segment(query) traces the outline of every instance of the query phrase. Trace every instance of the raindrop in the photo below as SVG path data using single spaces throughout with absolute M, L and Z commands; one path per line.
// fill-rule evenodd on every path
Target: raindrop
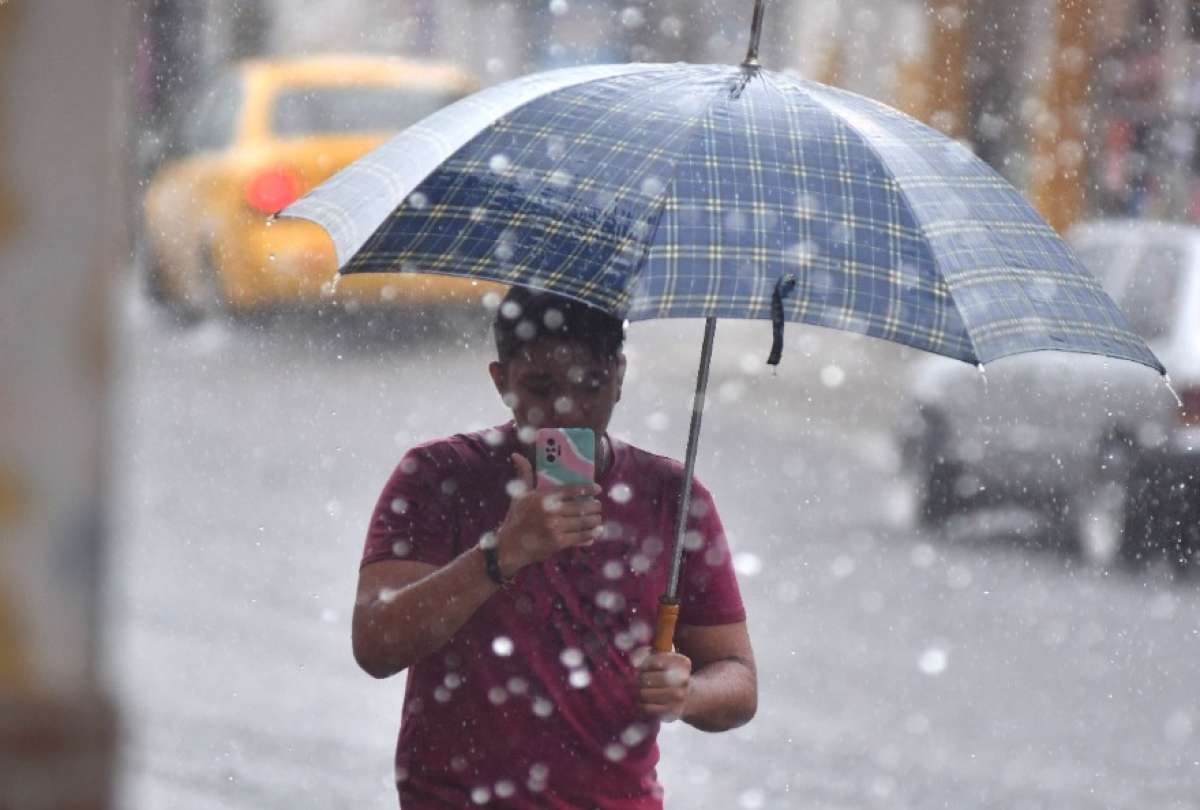
M 503 241 L 498 241 L 494 250 L 495 257 L 503 262 L 511 261 L 515 253 L 513 245 L 511 241 L 505 240 Z
M 567 0 L 550 0 L 549 7 L 550 12 L 556 16 L 562 16 L 569 10 L 569 6 Z
M 554 411 L 560 415 L 569 413 L 574 407 L 574 401 L 569 397 L 563 396 L 557 398 L 554 403 Z
M 441 492 L 445 495 L 453 495 L 458 489 L 458 484 L 456 480 L 452 479 L 444 479 L 440 486 Z
M 332 518 L 336 518 L 340 516 L 342 509 L 340 502 L 334 498 L 325 503 L 325 512 Z
M 630 558 L 630 568 L 634 573 L 641 574 L 648 572 L 651 566 L 651 560 L 648 555 L 641 553 L 637 553 Z
M 462 676 L 454 672 L 444 675 L 443 683 L 447 688 L 453 690 L 459 688 L 462 684 L 463 681 Z
M 437 702 L 442 703 L 446 703 L 451 699 L 452 693 L 446 686 L 438 686 L 434 691 L 434 697 Z
M 624 631 L 620 631 L 614 636 L 614 641 L 618 649 L 627 652 L 633 649 L 637 642 L 631 633 Z
M 589 671 L 582 668 L 571 670 L 568 680 L 570 686 L 576 689 L 583 689 L 589 686 L 592 679 Z
M 548 308 L 544 314 L 542 319 L 545 326 L 551 330 L 556 330 L 562 327 L 564 320 L 564 316 L 561 310 L 554 308 Z
M 511 780 L 500 780 L 495 784 L 494 789 L 495 795 L 500 798 L 509 798 L 513 796 L 516 790 L 515 785 Z
M 607 759 L 614 762 L 622 760 L 626 756 L 627 750 L 622 744 L 614 742 L 607 745 L 604 752 Z
M 633 747 L 637 745 L 645 739 L 648 733 L 647 727 L 639 723 L 634 723 L 625 729 L 621 734 L 621 742 L 628 747 Z
M 485 443 L 492 447 L 498 447 L 504 443 L 504 434 L 499 430 L 493 428 L 485 431 L 483 436 Z
M 741 379 L 732 379 L 724 382 L 719 386 L 718 393 L 718 399 L 725 404 L 736 402 L 741 399 L 746 389 L 746 385 Z
M 738 799 L 739 806 L 745 810 L 758 810 L 764 807 L 766 801 L 764 792 L 760 789 L 756 788 L 750 788 L 740 793 Z
M 651 197 L 656 197 L 665 190 L 665 185 L 661 179 L 655 176 L 650 176 L 643 179 L 640 188 L 642 194 Z
M 677 39 L 682 35 L 683 27 L 683 22 L 679 17 L 672 15 L 668 15 L 661 20 L 659 27 L 660 32 L 665 36 L 670 38 Z
M 500 705 L 506 702 L 508 698 L 508 692 L 504 687 L 498 686 L 493 686 L 488 691 L 488 700 L 494 705 Z
M 609 612 L 618 612 L 623 609 L 625 602 L 624 596 L 618 592 L 606 589 L 602 589 L 596 593 L 594 600 L 598 607 Z
M 755 576 L 762 572 L 763 565 L 762 560 L 758 555 L 748 551 L 743 551 L 735 554 L 733 558 L 733 565 L 736 573 L 743 576 Z
M 276 262 L 277 258 L 275 253 L 270 253 L 268 256 L 268 261 L 273 263 Z
M 549 768 L 547 765 L 540 763 L 535 763 L 530 766 L 529 773 L 531 779 L 542 782 L 547 781 L 549 773 Z
M 556 161 L 560 160 L 565 155 L 566 147 L 566 141 L 564 137 L 560 135 L 552 135 L 547 138 L 547 145 L 546 147 L 547 155 L 551 160 Z
M 613 580 L 620 579 L 624 572 L 624 567 L 619 560 L 608 560 L 603 567 L 603 574 L 606 579 Z
M 569 172 L 559 169 L 552 172 L 548 179 L 548 183 L 555 188 L 564 189 L 570 187 L 575 179 Z
M 650 625 L 641 620 L 631 623 L 630 630 L 635 638 L 642 643 L 646 643 L 650 640 L 652 633 Z
M 837 364 L 830 364 L 821 369 L 820 376 L 823 385 L 829 388 L 836 388 L 841 386 L 845 379 L 845 373 Z
M 407 199 L 409 207 L 415 210 L 423 210 L 428 207 L 429 203 L 428 196 L 422 192 L 414 191 Z
M 506 493 L 512 498 L 517 498 L 525 494 L 528 490 L 527 484 L 520 479 L 512 479 L 506 483 Z
M 689 530 L 684 534 L 683 541 L 684 548 L 689 551 L 695 551 L 699 549 L 703 546 L 703 538 L 699 532 L 695 530 Z
M 545 718 L 550 716 L 554 710 L 554 706 L 551 701 L 543 697 L 537 697 L 532 702 L 532 710 L 537 717 Z
M 761 356 L 755 353 L 745 353 L 739 358 L 738 365 L 740 370 L 746 374 L 755 374 L 760 372 L 763 364 Z
M 392 551 L 394 556 L 402 558 L 407 557 L 411 551 L 411 546 L 408 541 L 400 540 L 392 544 Z
M 405 499 L 397 497 L 392 500 L 390 504 L 391 511 L 397 514 L 406 514 L 408 507 L 408 503 Z
M 491 793 L 490 789 L 484 786 L 479 786 L 472 789 L 471 794 L 471 798 L 474 803 L 478 805 L 482 805 L 488 803 L 491 797 Z
M 830 567 L 832 574 L 839 579 L 843 579 L 851 575 L 854 571 L 856 566 L 854 560 L 847 555 L 840 555 L 835 558 Z
M 669 417 L 664 411 L 656 411 L 649 414 L 646 418 L 646 425 L 650 430 L 659 431 L 665 430 L 669 427 L 670 421 Z
M 509 637 L 501 635 L 494 638 L 492 642 L 492 649 L 495 655 L 502 657 L 508 657 L 512 655 L 514 651 L 514 643 Z
M 562 664 L 568 668 L 573 669 L 583 666 L 584 658 L 583 653 L 579 648 L 569 647 L 561 651 L 559 658 Z
M 528 689 L 528 681 L 520 676 L 512 676 L 506 683 L 506 687 L 509 693 L 516 695 L 522 695 L 526 693 Z
M 612 487 L 609 491 L 609 496 L 615 503 L 622 504 L 626 504 L 632 499 L 633 491 L 629 485 L 623 482 L 619 482 Z
M 488 73 L 494 75 L 501 73 L 504 69 L 504 61 L 497 57 L 490 57 L 485 64 L 485 68 Z
M 536 428 L 525 424 L 518 429 L 518 438 L 522 443 L 531 444 L 536 440 Z
M 516 327 L 514 331 L 515 335 L 521 340 L 527 341 L 531 340 L 535 337 L 537 330 L 533 322 L 527 319 L 523 319 Z
M 915 567 L 927 569 L 931 567 L 936 558 L 936 554 L 931 545 L 924 543 L 920 543 L 914 547 L 910 554 L 910 560 Z
M 645 17 L 641 9 L 633 6 L 625 7 L 619 14 L 621 25 L 630 30 L 641 27 L 645 22 Z
M 941 675 L 946 669 L 948 661 L 948 657 L 946 651 L 939 647 L 930 647 L 922 653 L 918 661 L 918 667 L 924 674 L 934 676 Z
M 410 475 L 414 473 L 418 470 L 418 465 L 417 460 L 411 457 L 406 457 L 400 463 L 400 469 L 404 474 L 408 474 Z
M 491 157 L 488 164 L 491 171 L 498 174 L 506 172 L 510 168 L 511 163 L 508 157 L 500 152 Z

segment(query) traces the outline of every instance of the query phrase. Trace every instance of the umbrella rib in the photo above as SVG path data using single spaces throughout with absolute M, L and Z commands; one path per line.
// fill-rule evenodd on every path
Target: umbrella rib
M 824 94 L 813 93 L 806 85 L 803 89 L 807 98 L 828 112 L 837 126 L 852 134 L 859 140 L 863 147 L 878 159 L 878 164 L 888 171 L 888 180 L 899 199 L 903 200 L 915 222 L 920 222 L 920 218 L 915 215 L 915 207 L 906 189 L 897 179 L 891 166 L 881 158 L 869 139 L 843 115 L 836 115 L 830 106 L 839 106 L 836 101 L 824 98 Z M 953 307 L 963 325 L 963 332 L 976 365 L 982 363 L 978 346 L 954 297 L 949 281 L 944 273 L 937 274 L 946 286 L 948 300 Z M 775 84 L 784 93 L 795 92 L 798 88 L 794 86 L 787 87 Z M 931 258 L 936 267 L 939 259 L 931 253 Z M 771 81 L 771 76 L 767 73 L 767 80 Z

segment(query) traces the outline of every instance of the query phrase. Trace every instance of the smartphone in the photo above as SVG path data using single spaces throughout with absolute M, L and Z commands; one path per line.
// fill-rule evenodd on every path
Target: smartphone
M 595 435 L 591 428 L 544 428 L 537 431 L 536 440 L 536 486 L 540 489 L 553 486 L 584 484 L 594 482 L 595 458 Z

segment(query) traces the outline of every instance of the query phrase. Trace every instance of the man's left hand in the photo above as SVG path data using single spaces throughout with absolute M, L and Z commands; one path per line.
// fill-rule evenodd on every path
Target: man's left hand
M 664 722 L 673 721 L 682 718 L 691 686 L 692 661 L 687 656 L 674 652 L 649 654 L 639 666 L 636 681 L 639 706 L 644 712 Z

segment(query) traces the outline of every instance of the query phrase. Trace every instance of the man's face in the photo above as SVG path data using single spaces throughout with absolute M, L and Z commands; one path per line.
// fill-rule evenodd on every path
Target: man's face
M 490 364 L 489 370 L 497 389 L 513 412 L 518 427 L 589 427 L 600 437 L 606 432 L 614 407 L 620 398 L 625 366 L 624 355 L 611 359 L 596 358 L 585 346 L 561 338 L 545 337 L 531 342 L 504 364 L 495 361 Z

